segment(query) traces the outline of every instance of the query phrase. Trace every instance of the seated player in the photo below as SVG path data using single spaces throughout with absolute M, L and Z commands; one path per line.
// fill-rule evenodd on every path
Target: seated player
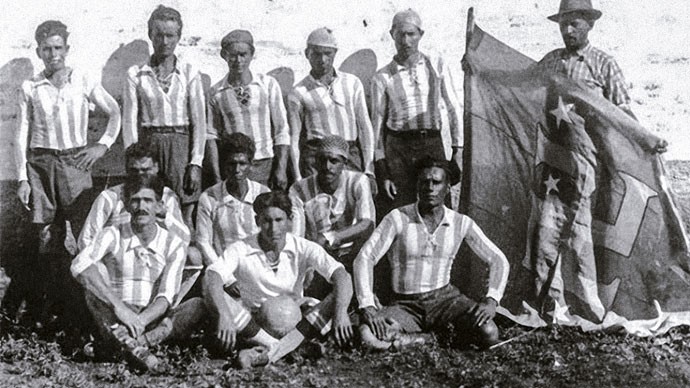
M 293 222 L 294 233 L 320 245 L 330 254 L 345 266 L 346 270 L 351 273 L 353 260 L 374 228 L 375 212 L 370 184 L 367 176 L 360 172 L 345 170 L 349 154 L 349 144 L 342 137 L 333 135 L 319 139 L 316 158 L 316 174 L 296 182 L 290 189 L 290 198 L 292 202 Z M 324 287 L 318 281 L 314 285 L 317 297 L 322 296 L 319 289 Z
M 238 358 L 240 366 L 245 367 L 264 365 L 278 360 L 296 348 L 307 338 L 327 334 L 332 329 L 337 343 L 341 346 L 350 343 L 352 336 L 352 326 L 346 311 L 352 296 L 351 278 L 342 265 L 336 261 L 319 245 L 288 233 L 291 215 L 291 204 L 286 192 L 272 192 L 259 195 L 253 205 L 260 230 L 258 234 L 231 244 L 225 251 L 221 260 L 208 267 L 204 279 L 204 297 L 208 308 L 214 316 L 214 330 L 216 339 L 226 352 L 234 347 L 237 337 L 258 347 L 241 351 Z M 308 309 L 297 326 L 280 339 L 273 337 L 258 324 L 254 314 L 267 299 L 288 295 L 296 299 L 302 298 L 304 276 L 312 268 L 333 284 L 333 292 L 321 302 Z M 232 297 L 223 290 L 225 285 L 234 290 Z
M 396 321 L 403 332 L 410 333 L 444 330 L 452 323 L 461 339 L 475 342 L 484 348 L 498 342 L 498 329 L 493 321 L 496 309 L 501 299 L 508 279 L 509 265 L 505 256 L 483 233 L 473 220 L 444 206 L 444 199 L 449 189 L 449 165 L 446 161 L 424 158 L 417 163 L 417 182 L 418 202 L 395 209 L 387 214 L 363 247 L 354 262 L 354 281 L 362 319 L 365 326 L 359 327 L 365 340 L 367 330 L 372 330 L 378 339 L 386 339 L 391 321 Z M 463 241 L 467 243 L 474 253 L 489 266 L 488 291 L 482 301 L 476 302 L 461 293 L 450 281 L 452 264 Z M 394 293 L 392 305 L 381 308 L 377 307 L 372 289 L 373 283 L 374 266 L 386 253 L 392 269 L 391 280 Z
M 176 295 L 179 291 L 187 244 L 178 236 L 159 226 L 156 221 L 156 215 L 162 211 L 163 182 L 157 177 L 129 177 L 124 188 L 124 196 L 131 218 L 129 222 L 107 227 L 95 237 L 94 243 L 85 247 L 73 261 L 71 267 L 72 275 L 84 286 L 87 306 L 96 322 L 101 337 L 106 341 L 121 347 L 130 362 L 141 368 L 151 368 L 157 366 L 157 359 L 148 351 L 148 347 L 169 338 L 178 338 L 186 336 L 203 316 L 204 306 L 201 298 L 190 299 L 179 306 L 173 308 Z
M 204 265 L 210 265 L 218 261 L 224 250 L 232 243 L 252 235 L 258 232 L 252 203 L 259 194 L 270 191 L 269 188 L 248 178 L 255 154 L 255 144 L 251 138 L 241 133 L 231 133 L 222 144 L 221 150 L 224 155 L 225 180 L 209 188 L 200 195 L 197 212 L 196 241 L 203 255 Z

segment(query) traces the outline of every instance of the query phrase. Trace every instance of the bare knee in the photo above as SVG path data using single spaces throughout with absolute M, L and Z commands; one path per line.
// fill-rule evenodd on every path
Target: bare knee
M 499 342 L 499 330 L 497 326 L 492 319 L 487 322 L 478 328 L 479 344 L 483 347 L 487 348 Z
M 199 249 L 194 246 L 189 246 L 187 253 L 187 257 L 185 265 L 187 267 L 199 267 L 203 266 L 203 257 Z

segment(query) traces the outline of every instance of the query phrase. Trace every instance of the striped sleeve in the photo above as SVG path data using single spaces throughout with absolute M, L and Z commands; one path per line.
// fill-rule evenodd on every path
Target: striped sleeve
M 299 185 L 300 181 L 292 185 L 289 191 L 289 197 L 291 201 L 292 205 L 292 219 L 293 229 L 292 233 L 297 236 L 304 237 L 306 232 L 306 223 L 305 214 L 304 203 L 299 193 Z
M 398 234 L 399 225 L 401 222 L 401 212 L 397 209 L 387 214 L 362 248 L 354 261 L 353 268 L 355 289 L 360 308 L 375 306 L 375 300 L 373 290 L 373 281 L 374 267 L 388 250 L 391 246 Z
M 213 96 L 214 91 L 212 88 L 208 96 L 207 105 L 207 118 L 206 137 L 207 141 L 210 140 L 217 140 L 219 136 L 219 130 L 222 130 L 223 126 L 223 119 L 221 114 L 217 105 L 217 100 Z
M 127 149 L 131 145 L 138 142 L 138 113 L 137 86 L 136 75 L 138 70 L 138 66 L 133 66 L 128 71 L 124 81 L 122 97 L 123 101 L 122 118 L 122 136 L 124 149 Z
M 190 115 L 191 129 L 191 138 L 192 144 L 190 152 L 190 162 L 188 163 L 201 167 L 203 161 L 206 136 L 206 132 L 205 99 L 201 77 L 199 72 L 188 67 L 187 70 L 189 74 L 190 78 L 187 88 L 188 93 L 187 98 L 187 102 Z
M 266 76 L 267 82 L 270 114 L 273 142 L 274 146 L 285 145 L 290 145 L 291 143 L 290 130 L 288 124 L 286 108 L 285 108 L 282 96 L 282 92 L 278 83 L 273 77 Z
M 371 122 L 373 129 L 375 149 L 374 150 L 374 160 L 379 160 L 385 158 L 383 138 L 385 123 L 387 119 L 388 99 L 386 95 L 386 81 L 383 75 L 378 72 L 371 81 Z
M 465 216 L 464 219 L 466 226 L 465 240 L 474 253 L 483 261 L 489 265 L 489 270 L 488 291 L 486 296 L 491 298 L 500 303 L 502 297 L 508 280 L 509 270 L 509 264 L 503 252 L 489 239 L 484 234 L 477 224 L 472 220 Z
M 354 78 L 354 105 L 355 115 L 358 131 L 358 139 L 362 152 L 362 156 L 364 164 L 364 172 L 369 175 L 373 176 L 374 170 L 373 162 L 375 145 L 374 138 L 374 130 L 368 114 L 364 92 L 364 89 L 361 82 L 358 78 Z
M 78 239 L 78 248 L 80 251 L 91 245 L 98 234 L 103 229 L 112 213 L 114 206 L 114 199 L 110 197 L 110 192 L 106 190 L 100 193 L 92 205 Z
M 219 261 L 219 257 L 213 246 L 213 223 L 212 219 L 214 204 L 207 192 L 203 192 L 199 199 L 197 211 L 196 226 L 196 242 L 205 258 L 205 264 L 208 265 Z
M 89 267 L 104 258 L 108 252 L 115 254 L 116 245 L 120 237 L 119 231 L 113 227 L 109 227 L 98 233 L 94 240 L 94 243 L 87 246 L 74 258 L 71 264 L 70 269 L 72 276 L 76 278 Z
M 166 209 L 165 224 L 167 229 L 175 234 L 187 243 L 191 240 L 191 234 L 189 228 L 184 222 L 179 202 L 177 196 L 173 191 L 166 188 L 165 191 L 165 198 L 164 204 Z
M 460 118 L 460 112 L 462 112 L 462 107 L 456 91 L 452 69 L 439 60 L 439 74 L 441 74 L 441 94 L 444 100 L 446 106 L 448 117 L 448 121 L 451 137 L 451 147 L 463 147 L 463 133 Z
M 357 222 L 364 220 L 370 220 L 374 223 L 376 219 L 375 208 L 371 191 L 371 185 L 368 178 L 364 175 L 358 175 L 356 179 L 357 179 L 354 185 L 354 197 L 356 209 L 355 212 L 355 218 Z
M 171 306 L 175 297 L 179 290 L 182 278 L 183 271 L 186 258 L 187 246 L 182 240 L 171 235 L 173 237 L 167 253 L 166 264 L 160 276 L 158 291 L 155 298 L 164 297 Z
M 18 125 L 17 136 L 15 142 L 15 158 L 17 173 L 17 177 L 18 181 L 24 181 L 28 180 L 27 169 L 27 154 L 29 139 L 31 112 L 31 81 L 27 80 L 23 82 L 18 94 Z

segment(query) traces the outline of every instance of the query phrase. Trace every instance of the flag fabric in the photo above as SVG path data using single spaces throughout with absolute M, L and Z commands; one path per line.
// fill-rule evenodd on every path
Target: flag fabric
M 470 216 L 506 254 L 511 264 L 510 278 L 499 312 L 519 323 L 533 327 L 554 324 L 579 326 L 587 330 L 621 327 L 638 335 L 658 335 L 677 325 L 690 323 L 690 263 L 687 237 L 665 177 L 661 158 L 652 150 L 661 139 L 642 128 L 638 122 L 584 85 L 546 72 L 534 61 L 507 46 L 475 26 L 469 35 L 465 60 L 465 150 L 461 210 Z M 469 257 L 454 274 L 454 280 L 471 295 L 482 293 L 482 267 Z

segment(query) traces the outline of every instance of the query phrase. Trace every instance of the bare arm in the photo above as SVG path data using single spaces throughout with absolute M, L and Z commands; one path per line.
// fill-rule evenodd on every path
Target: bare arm
M 213 220 L 212 222 L 213 205 L 207 193 L 202 193 L 198 203 L 197 214 L 196 243 L 203 256 L 204 264 L 208 266 L 220 260 L 213 246 Z
M 303 125 L 303 121 L 301 104 L 297 95 L 294 91 L 288 97 L 287 115 L 290 129 L 290 135 L 291 139 L 290 146 L 290 156 L 293 167 L 293 180 L 296 182 L 302 179 L 299 169 L 300 151 L 299 146 Z
M 137 90 L 135 76 L 136 68 L 133 68 L 128 71 L 123 88 L 123 95 L 122 93 L 123 103 L 122 130 L 123 145 L 125 149 L 131 145 L 138 142 L 138 107 Z

